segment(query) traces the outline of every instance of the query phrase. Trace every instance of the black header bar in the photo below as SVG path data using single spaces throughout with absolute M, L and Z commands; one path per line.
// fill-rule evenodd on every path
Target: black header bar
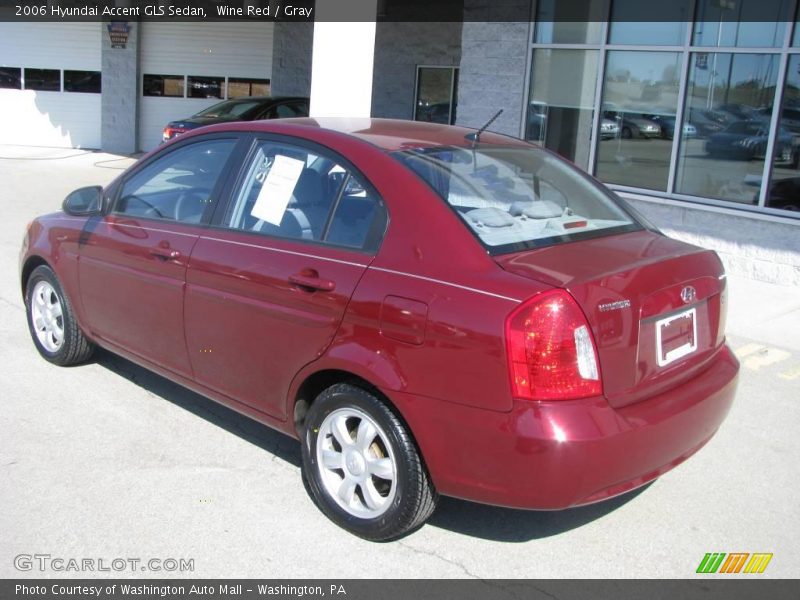
M 525 22 L 533 20 L 536 4 L 541 21 L 578 22 L 606 20 L 610 12 L 610 3 L 615 1 L 615 14 L 619 20 L 634 22 L 679 22 L 693 19 L 687 13 L 690 2 L 686 0 L 377 0 L 377 10 L 364 9 L 371 3 L 346 0 L 0 0 L 0 21 L 46 21 L 50 22 L 91 21 L 278 21 L 301 22 L 317 21 L 368 22 Z M 721 19 L 725 22 L 770 22 L 775 20 L 775 12 L 763 9 L 758 0 L 697 0 L 698 11 L 705 3 L 711 20 Z M 786 14 L 781 20 L 793 21 L 795 16 Z

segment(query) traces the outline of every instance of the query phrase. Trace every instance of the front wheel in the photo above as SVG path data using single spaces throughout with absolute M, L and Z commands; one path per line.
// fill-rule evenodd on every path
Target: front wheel
M 55 364 L 63 366 L 80 363 L 88 359 L 94 351 L 94 344 L 88 340 L 78 326 L 71 306 L 55 274 L 49 267 L 42 265 L 33 270 L 26 285 L 26 308 L 29 330 L 35 346 L 41 355 L 47 360 Z
M 385 541 L 399 537 L 422 525 L 433 512 L 438 498 L 414 443 L 402 422 L 376 395 L 351 384 L 336 384 L 320 394 L 309 409 L 302 438 L 303 472 L 315 502 L 328 518 L 351 533 L 372 541 Z

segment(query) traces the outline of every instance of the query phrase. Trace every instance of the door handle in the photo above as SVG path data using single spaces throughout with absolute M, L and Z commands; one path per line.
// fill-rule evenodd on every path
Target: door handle
M 309 270 L 289 276 L 288 281 L 292 284 L 306 291 L 324 291 L 329 292 L 335 290 L 335 281 L 320 278 L 316 272 L 317 271 Z
M 157 247 L 149 249 L 149 254 L 159 259 L 164 260 L 178 260 L 181 256 L 181 252 L 170 248 Z

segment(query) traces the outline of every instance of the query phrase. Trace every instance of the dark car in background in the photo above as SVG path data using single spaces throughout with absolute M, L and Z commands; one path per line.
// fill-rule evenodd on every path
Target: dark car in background
M 800 134 L 800 108 L 792 106 L 787 106 L 782 109 L 780 116 L 780 126 L 789 132 L 795 134 Z M 761 109 L 756 113 L 758 117 L 764 120 L 767 126 L 771 118 L 772 112 L 771 107 Z
M 457 105 L 452 105 L 452 113 L 451 110 L 451 104 L 447 102 L 438 103 L 432 104 L 420 110 L 420 120 L 434 123 L 445 124 L 453 124 L 456 119 L 456 115 Z
M 164 129 L 162 137 L 163 141 L 167 141 L 180 134 L 202 126 L 237 121 L 248 121 L 279 118 L 306 117 L 309 113 L 309 99 L 305 97 L 241 97 L 224 101 L 207 108 L 188 118 L 169 122 Z
M 766 205 L 771 208 L 794 211 L 800 211 L 800 177 L 791 177 L 773 181 L 770 185 L 767 197 L 767 201 Z M 757 192 L 754 198 L 754 204 L 757 204 L 759 199 Z
M 766 156 L 769 137 L 769 124 L 763 121 L 736 121 L 720 132 L 710 136 L 706 142 L 705 148 L 708 155 L 714 157 L 749 160 Z M 779 129 L 778 136 L 775 144 L 774 153 L 776 160 L 796 166 L 798 161 L 798 148 L 794 136 L 784 129 Z
M 728 114 L 710 109 L 689 108 L 687 116 L 689 122 L 693 124 L 697 130 L 698 137 L 705 137 L 721 131 L 731 123 L 732 119 Z
M 665 139 L 673 139 L 675 134 L 676 122 L 676 117 L 668 115 L 651 115 L 650 119 L 660 125 L 661 129 L 661 137 Z M 697 137 L 698 131 L 696 127 L 690 122 L 684 122 L 682 129 L 682 136 L 684 139 Z

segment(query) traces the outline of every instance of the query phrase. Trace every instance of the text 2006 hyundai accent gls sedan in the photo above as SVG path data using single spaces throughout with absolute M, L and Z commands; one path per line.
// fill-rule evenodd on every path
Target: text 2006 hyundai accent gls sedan
M 726 280 L 716 254 L 663 236 L 602 186 L 553 154 L 513 138 L 456 127 L 386 120 L 340 121 L 297 120 L 214 126 L 183 135 L 143 158 L 106 188 L 82 188 L 66 198 L 63 211 L 37 218 L 28 228 L 21 256 L 21 280 L 33 342 L 44 358 L 62 366 L 87 360 L 97 344 L 302 441 L 303 471 L 320 510 L 345 529 L 373 541 L 395 538 L 424 523 L 440 494 L 509 507 L 558 509 L 602 500 L 648 483 L 696 452 L 717 431 L 733 400 L 739 365 L 724 341 Z

